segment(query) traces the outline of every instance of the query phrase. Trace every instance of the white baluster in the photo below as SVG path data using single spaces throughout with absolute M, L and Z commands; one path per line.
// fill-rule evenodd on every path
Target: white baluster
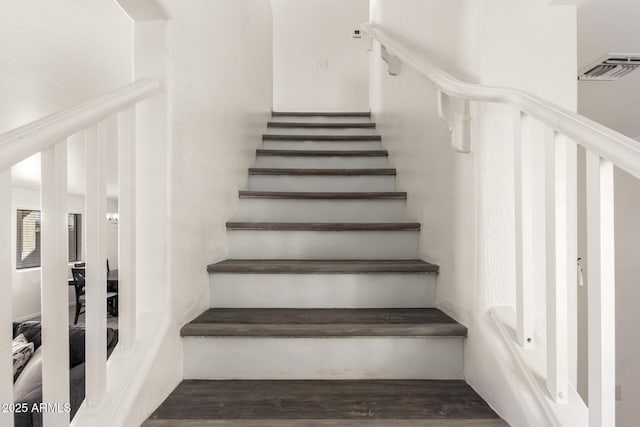
M 565 173 L 566 191 L 566 221 L 567 227 L 566 231 L 567 283 L 567 310 L 568 318 L 567 323 L 568 345 L 568 380 L 577 388 L 578 338 L 578 266 L 577 262 L 578 254 L 578 241 L 577 170 L 577 144 L 566 137 L 566 169 Z
M 60 410 L 44 411 L 43 422 L 45 426 L 69 426 L 70 414 L 62 410 L 64 404 L 70 403 L 69 378 L 69 332 L 68 267 L 67 152 L 67 142 L 63 141 L 41 153 L 41 298 L 43 358 L 42 363 L 43 403 L 59 405 Z
M 12 295 L 13 273 L 13 265 L 12 260 L 15 256 L 12 246 L 12 221 L 15 221 L 15 215 L 12 210 L 11 169 L 7 169 L 0 172 L 0 211 L 0 290 L 5 297 L 0 299 L 0 402 L 13 403 L 13 384 L 11 342 L 12 338 L 12 298 L 8 297 Z M 0 413 L 0 424 L 9 427 L 13 427 L 13 413 Z
M 515 176 L 515 206 L 516 294 L 517 340 L 520 345 L 525 348 L 532 348 L 534 344 L 533 295 L 533 184 L 532 160 L 533 156 L 532 147 L 532 119 L 524 113 L 517 112 L 515 124 L 514 168 Z
M 568 258 L 567 189 L 567 139 L 562 135 L 549 129 L 545 141 L 545 153 L 546 237 L 545 241 L 546 263 L 546 282 L 547 346 L 547 387 L 551 397 L 556 403 L 566 403 L 568 390 L 568 342 L 567 285 L 569 262 Z
M 127 349 L 134 345 L 136 338 L 136 274 L 135 263 L 136 237 L 135 218 L 136 214 L 135 203 L 135 164 L 136 160 L 135 151 L 135 107 L 119 113 L 118 118 L 118 187 L 119 222 L 118 227 L 119 285 L 119 345 Z
M 587 230 L 588 234 L 587 273 L 588 299 L 588 355 L 589 423 L 590 427 L 606 427 L 615 425 L 615 283 L 614 208 L 614 169 L 612 163 L 591 152 L 587 152 Z
M 85 198 L 86 208 L 86 304 L 85 312 L 86 324 L 86 398 L 88 406 L 99 403 L 104 396 L 106 389 L 106 252 L 106 167 L 105 163 L 107 156 L 107 122 L 101 122 L 95 127 L 88 129 L 86 133 L 86 194 Z

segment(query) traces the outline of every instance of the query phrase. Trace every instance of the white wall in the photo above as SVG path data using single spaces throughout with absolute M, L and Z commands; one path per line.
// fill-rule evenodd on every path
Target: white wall
M 171 282 L 175 287 L 172 303 L 174 314 L 185 323 L 206 306 L 208 287 L 207 264 L 226 257 L 226 238 L 225 221 L 236 218 L 238 207 L 238 191 L 248 182 L 247 169 L 253 162 L 272 103 L 271 9 L 268 1 L 230 0 L 214 2 L 199 0 L 185 4 L 181 1 L 167 1 L 167 9 L 172 19 L 169 31 L 169 47 L 172 57 L 172 102 L 173 144 L 171 164 L 172 172 L 172 237 Z
M 238 217 L 238 191 L 247 184 L 247 169 L 253 162 L 273 104 L 272 23 L 270 0 L 191 0 L 163 0 L 158 3 L 171 19 L 167 22 L 136 23 L 136 75 L 156 75 L 160 68 L 167 67 L 167 88 L 169 141 L 166 152 L 164 144 L 144 146 L 145 151 L 161 160 L 145 166 L 147 174 L 158 178 L 157 188 L 143 175 L 138 183 L 156 194 L 140 195 L 156 199 L 159 218 L 153 218 L 153 224 L 166 224 L 156 230 L 151 242 L 138 242 L 140 256 L 141 244 L 147 245 L 157 256 L 145 258 L 149 272 L 155 275 L 152 281 L 138 269 L 138 283 L 145 282 L 145 297 L 138 296 L 140 303 L 151 309 L 154 305 L 140 299 L 167 303 L 167 308 L 156 305 L 155 309 L 170 321 L 169 332 L 150 362 L 149 373 L 131 399 L 127 399 L 128 408 L 118 408 L 123 425 L 140 425 L 182 379 L 182 345 L 179 334 L 180 326 L 190 321 L 207 308 L 209 299 L 207 265 L 226 258 L 226 221 Z M 167 56 L 150 62 L 144 53 L 157 48 Z M 161 202 L 166 195 L 169 211 L 163 212 Z M 144 225 L 147 234 L 153 231 Z
M 465 375 L 467 380 L 511 425 L 524 426 L 546 425 L 546 419 L 514 367 L 513 362 L 492 325 L 486 310 L 496 305 L 512 305 L 514 300 L 513 138 L 512 111 L 508 108 L 491 105 L 482 108 L 474 126 L 473 152 L 467 155 L 455 154 L 449 147 L 448 127 L 436 118 L 434 87 L 403 63 L 398 77 L 389 77 L 376 47 L 372 56 L 371 89 L 371 107 L 391 160 L 397 169 L 399 189 L 408 191 L 408 219 L 422 222 L 420 256 L 441 265 L 438 280 L 438 306 L 469 327 L 469 335 L 465 347 Z M 506 85 L 530 91 L 570 108 L 575 108 L 575 11 L 572 7 L 548 6 L 542 2 L 495 0 L 482 1 L 462 0 L 444 2 L 433 0 L 371 0 L 371 16 L 374 23 L 427 56 L 436 65 L 463 79 L 477 83 Z M 546 67 L 549 58 L 558 65 L 553 69 Z M 538 289 L 537 298 L 544 298 L 544 289 Z
M 640 415 L 640 407 L 636 404 L 640 398 L 640 364 L 640 336 L 635 328 L 639 320 L 640 288 L 637 283 L 640 272 L 636 257 L 640 252 L 640 229 L 637 220 L 640 216 L 640 181 L 617 169 L 615 176 L 616 266 L 616 384 L 621 386 L 622 398 L 616 405 L 617 426 L 635 425 Z M 633 0 L 593 0 L 580 5 L 578 9 L 578 57 L 580 67 L 587 65 L 607 52 L 640 53 L 640 29 L 637 24 L 637 18 L 640 14 L 640 3 Z M 628 136 L 640 139 L 640 106 L 637 95 L 640 90 L 640 71 L 636 71 L 615 82 L 579 82 L 579 112 Z M 583 395 L 587 396 L 587 385 L 583 382 L 580 388 Z M 586 327 L 583 331 L 583 347 L 586 351 Z M 586 371 L 586 360 L 582 360 L 582 369 Z M 585 296 L 582 305 L 587 305 Z
M 368 75 L 367 52 L 362 40 L 352 38 L 352 34 L 368 17 L 369 0 L 272 0 L 273 14 L 273 83 L 274 91 L 273 110 L 278 111 L 369 111 L 368 92 Z M 318 62 L 327 61 L 327 68 L 318 67 Z

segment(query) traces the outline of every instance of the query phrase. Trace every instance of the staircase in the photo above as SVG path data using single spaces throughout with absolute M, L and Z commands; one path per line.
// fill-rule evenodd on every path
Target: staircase
M 368 113 L 274 113 L 261 149 L 257 150 L 255 167 L 249 169 L 249 190 L 240 192 L 240 220 L 227 222 L 229 259 L 207 267 L 210 275 L 210 308 L 181 329 L 184 351 L 184 380 L 143 425 L 152 426 L 236 425 L 241 426 L 501 426 L 506 425 L 463 379 L 463 343 L 467 329 L 434 307 L 437 266 L 417 259 L 420 224 L 404 222 L 406 193 L 395 191 L 395 175 Z

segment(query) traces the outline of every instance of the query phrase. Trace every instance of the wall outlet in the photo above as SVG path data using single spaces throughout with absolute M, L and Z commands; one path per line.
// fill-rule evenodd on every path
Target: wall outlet
M 615 397 L 616 401 L 622 401 L 622 396 L 621 385 L 616 385 L 615 388 Z
M 328 68 L 328 58 L 322 58 L 316 60 L 315 67 L 317 70 L 327 70 Z

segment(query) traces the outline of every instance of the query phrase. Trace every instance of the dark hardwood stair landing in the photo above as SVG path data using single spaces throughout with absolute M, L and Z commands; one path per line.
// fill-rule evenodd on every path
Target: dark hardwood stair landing
M 320 426 L 434 426 L 468 426 L 487 427 L 508 426 L 498 416 L 466 382 L 461 380 L 296 380 L 186 380 L 181 382 L 171 394 L 142 426 L 151 427 L 184 426 L 189 427 L 214 425 L 221 426 L 267 427 Z

